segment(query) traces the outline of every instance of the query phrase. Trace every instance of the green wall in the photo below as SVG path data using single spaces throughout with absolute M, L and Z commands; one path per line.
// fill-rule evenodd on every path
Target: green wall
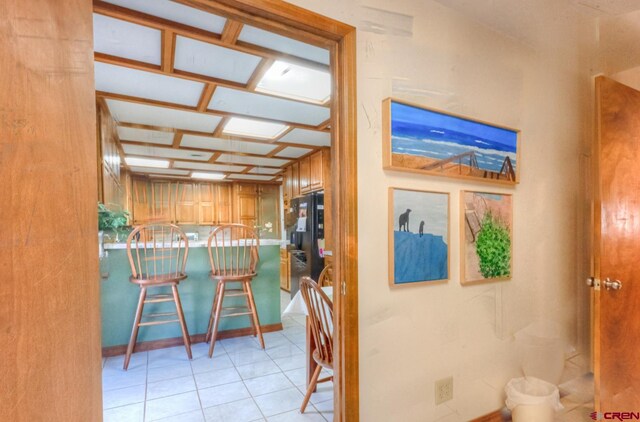
M 140 290 L 139 286 L 129 282 L 131 271 L 126 250 L 108 250 L 109 255 L 101 264 L 101 271 L 110 273 L 108 278 L 101 281 L 102 347 L 128 344 Z M 188 329 L 190 334 L 201 334 L 206 331 L 215 287 L 208 275 L 210 271 L 207 248 L 190 248 L 186 270 L 188 278 L 179 284 L 179 291 Z M 279 246 L 260 246 L 260 260 L 257 271 L 258 275 L 254 278 L 252 285 L 261 325 L 280 323 L 279 264 Z M 182 337 L 179 323 L 155 326 L 141 327 L 138 337 L 138 342 L 177 337 Z M 222 318 L 219 330 L 225 330 L 250 327 L 249 315 L 231 318 Z M 172 302 L 145 305 L 145 313 L 174 311 L 175 307 Z M 243 298 L 230 298 L 225 300 L 225 306 L 230 306 L 235 302 L 244 303 Z M 149 294 L 157 293 L 168 288 L 150 289 Z

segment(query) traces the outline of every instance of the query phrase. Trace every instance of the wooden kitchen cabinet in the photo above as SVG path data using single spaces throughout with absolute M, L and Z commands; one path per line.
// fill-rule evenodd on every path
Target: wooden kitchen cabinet
M 174 184 L 172 191 L 175 193 L 175 197 L 174 201 L 175 205 L 175 217 L 172 219 L 175 224 L 198 224 L 198 218 L 197 185 L 193 183 L 179 182 Z
M 232 184 L 227 183 L 216 184 L 216 204 L 217 208 L 216 215 L 217 215 L 216 220 L 217 224 L 227 224 L 233 222 L 233 193 Z
M 172 188 L 171 183 L 167 182 L 151 182 L 151 218 L 154 222 L 165 223 L 174 221 L 174 213 L 172 209 L 173 202 L 172 197 Z
M 285 249 L 280 249 L 280 288 L 286 291 L 290 291 L 291 285 L 290 262 L 290 253 Z
M 138 225 L 146 223 L 149 220 L 151 212 L 151 205 L 148 180 L 144 179 L 133 178 L 131 184 L 132 208 L 133 214 L 132 216 L 134 225 Z
M 326 184 L 325 181 L 326 178 L 328 183 L 330 163 L 330 149 L 324 149 L 315 153 L 300 160 L 299 165 L 299 190 L 301 194 L 305 194 L 317 191 L 323 190 Z
M 283 190 L 283 200 L 286 206 L 293 197 L 292 194 L 292 166 L 288 166 L 285 170 L 283 174 L 283 180 L 282 184 Z
M 323 151 L 320 151 L 313 154 L 309 157 L 309 191 L 321 190 L 324 184 L 323 169 Z
M 234 188 L 235 205 L 234 208 L 234 222 L 253 227 L 257 226 L 258 221 L 257 217 L 258 205 L 257 184 L 241 183 L 235 183 Z
M 217 222 L 216 191 L 216 186 L 210 183 L 199 183 L 197 187 L 199 199 L 198 206 L 198 224 L 203 225 L 212 225 Z
M 297 162 L 290 166 L 291 172 L 291 199 L 296 198 L 300 196 L 299 170 L 299 162 L 298 164 Z
M 299 191 L 301 194 L 305 194 L 311 191 L 310 185 L 311 179 L 310 157 L 308 156 L 299 161 Z

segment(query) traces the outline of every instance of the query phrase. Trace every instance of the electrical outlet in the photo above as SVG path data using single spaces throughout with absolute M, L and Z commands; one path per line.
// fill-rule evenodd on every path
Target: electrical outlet
M 438 405 L 445 402 L 453 399 L 453 377 L 448 377 L 443 379 L 437 380 L 435 383 L 435 404 Z

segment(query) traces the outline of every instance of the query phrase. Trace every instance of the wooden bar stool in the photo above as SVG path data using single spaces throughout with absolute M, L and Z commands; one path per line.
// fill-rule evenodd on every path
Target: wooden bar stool
M 206 341 L 210 341 L 209 357 L 212 357 L 218 330 L 219 323 L 221 318 L 244 316 L 249 315 L 254 337 L 258 336 L 262 349 L 265 347 L 250 281 L 256 276 L 256 269 L 259 259 L 259 240 L 254 230 L 247 226 L 239 224 L 228 224 L 216 228 L 210 235 L 208 239 L 208 249 L 211 267 L 210 278 L 217 283 L 207 330 Z M 244 297 L 246 301 L 246 306 L 235 306 L 223 307 L 223 300 L 229 297 Z M 232 284 L 231 288 L 227 288 L 227 284 Z
M 130 282 L 140 286 L 140 295 L 133 325 L 132 332 L 124 363 L 124 370 L 127 370 L 131 355 L 134 350 L 140 327 L 174 323 L 180 323 L 184 342 L 188 357 L 192 358 L 190 339 L 185 321 L 177 287 L 180 282 L 188 277 L 184 271 L 188 254 L 188 239 L 179 227 L 174 225 L 157 223 L 144 225 L 138 227 L 132 231 L 127 240 L 127 252 L 132 272 Z M 144 304 L 167 302 L 171 301 L 175 303 L 176 312 L 160 312 L 143 315 Z M 149 288 L 171 287 L 171 291 L 150 295 L 146 294 Z M 176 315 L 178 319 L 167 319 Z

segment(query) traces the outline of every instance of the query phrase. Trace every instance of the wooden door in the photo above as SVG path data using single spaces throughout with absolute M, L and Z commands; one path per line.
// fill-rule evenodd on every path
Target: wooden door
M 217 222 L 216 203 L 216 186 L 211 183 L 200 183 L 197 188 L 198 190 L 198 224 L 205 225 L 212 225 Z
M 146 179 L 132 178 L 132 194 L 133 216 L 133 224 L 136 225 L 144 224 L 149 220 L 151 211 L 149 189 L 149 184 Z
M 310 190 L 310 179 L 311 175 L 310 162 L 310 157 L 306 157 L 299 161 L 299 185 L 300 193 L 308 193 Z
M 596 410 L 604 412 L 617 411 L 640 411 L 640 299 L 640 273 L 636 267 L 640 259 L 640 180 L 640 136 L 640 92 L 604 77 L 599 77 L 596 81 L 598 132 L 594 153 L 596 181 L 594 215 L 595 219 L 593 264 L 596 277 L 594 319 L 594 366 L 596 401 Z M 620 280 L 622 288 L 618 290 L 606 287 L 606 279 Z
M 216 224 L 227 224 L 233 222 L 233 194 L 232 185 L 229 183 L 221 183 L 216 185 L 216 205 L 217 211 Z
M 175 224 L 197 224 L 198 220 L 197 212 L 196 187 L 195 183 L 183 182 L 175 183 Z

